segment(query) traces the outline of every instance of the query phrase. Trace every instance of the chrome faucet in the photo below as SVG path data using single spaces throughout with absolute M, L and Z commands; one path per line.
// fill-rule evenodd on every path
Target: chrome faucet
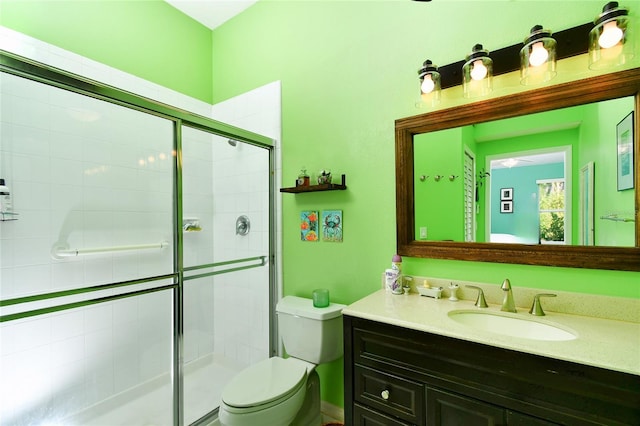
M 469 288 L 478 290 L 477 300 L 476 298 L 475 306 L 479 308 L 487 308 L 488 306 L 484 295 L 483 290 L 481 287 L 470 285 L 466 285 L 467 288 Z
M 509 279 L 505 279 L 501 287 L 504 293 L 503 301 L 501 311 L 517 313 L 513 296 L 511 285 Z
M 546 315 L 543 310 L 540 302 L 540 298 L 543 297 L 554 297 L 558 296 L 555 294 L 547 293 L 544 293 L 540 294 L 536 294 L 534 297 L 533 303 L 529 313 L 536 316 L 544 316 Z

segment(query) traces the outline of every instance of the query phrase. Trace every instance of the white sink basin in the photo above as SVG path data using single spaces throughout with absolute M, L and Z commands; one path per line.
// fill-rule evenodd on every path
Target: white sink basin
M 518 318 L 513 315 L 487 311 L 463 310 L 450 311 L 448 315 L 452 320 L 469 327 L 497 334 L 534 340 L 551 341 L 563 341 L 577 339 L 575 334 L 563 328 L 524 317 Z

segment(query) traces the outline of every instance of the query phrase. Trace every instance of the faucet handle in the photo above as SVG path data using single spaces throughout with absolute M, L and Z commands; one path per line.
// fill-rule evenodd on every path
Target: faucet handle
M 537 316 L 545 316 L 545 314 L 542 308 L 540 301 L 540 297 L 554 297 L 558 296 L 555 294 L 548 293 L 544 293 L 540 294 L 536 294 L 534 297 L 533 303 L 531 308 L 528 313 Z
M 486 308 L 488 307 L 487 303 L 485 299 L 484 293 L 482 288 L 477 286 L 470 285 L 466 285 L 465 287 L 478 290 L 478 295 L 475 304 L 476 307 L 482 308 Z
M 503 291 L 507 291 L 511 290 L 511 286 L 510 281 L 508 278 L 504 280 L 501 286 L 501 288 Z

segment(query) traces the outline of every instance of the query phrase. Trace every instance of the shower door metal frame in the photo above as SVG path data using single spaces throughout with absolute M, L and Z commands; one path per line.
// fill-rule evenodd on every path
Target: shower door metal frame
M 183 316 L 184 266 L 183 262 L 182 201 L 182 129 L 183 125 L 267 149 L 269 154 L 269 256 L 238 260 L 243 261 L 261 259 L 260 264 L 237 267 L 205 274 L 210 275 L 267 265 L 269 269 L 269 305 L 274 306 L 278 296 L 276 281 L 276 223 L 275 144 L 273 139 L 129 92 L 4 51 L 0 49 L 0 73 L 6 73 L 163 118 L 173 122 L 173 144 L 176 151 L 174 166 L 174 199 L 173 203 L 174 233 L 173 273 L 159 276 L 61 291 L 11 299 L 0 300 L 0 307 L 59 298 L 84 293 L 88 293 L 162 280 L 171 280 L 170 284 L 163 284 L 156 287 L 103 297 L 97 297 L 71 303 L 67 303 L 0 316 L 0 323 L 28 317 L 66 310 L 149 293 L 173 289 L 173 347 L 171 376 L 173 400 L 173 422 L 175 426 L 184 426 L 183 396 L 183 349 L 184 341 Z M 274 310 L 270 308 L 269 323 L 271 332 L 269 353 L 271 357 L 276 351 L 276 326 Z M 199 267 L 210 267 L 226 265 L 228 261 Z M 194 423 L 199 424 L 208 419 L 209 414 Z M 191 267 L 185 270 L 196 269 Z

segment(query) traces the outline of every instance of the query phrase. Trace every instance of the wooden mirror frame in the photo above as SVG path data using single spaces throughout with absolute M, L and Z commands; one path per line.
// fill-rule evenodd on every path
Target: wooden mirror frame
M 401 256 L 503 263 L 613 270 L 640 271 L 640 118 L 640 67 L 628 70 L 551 86 L 396 120 L 395 124 L 396 144 L 396 181 L 397 251 Z M 634 95 L 634 177 L 635 199 L 635 247 L 580 246 L 453 242 L 447 241 L 415 241 L 414 185 L 414 160 L 413 135 L 463 126 L 618 98 Z

